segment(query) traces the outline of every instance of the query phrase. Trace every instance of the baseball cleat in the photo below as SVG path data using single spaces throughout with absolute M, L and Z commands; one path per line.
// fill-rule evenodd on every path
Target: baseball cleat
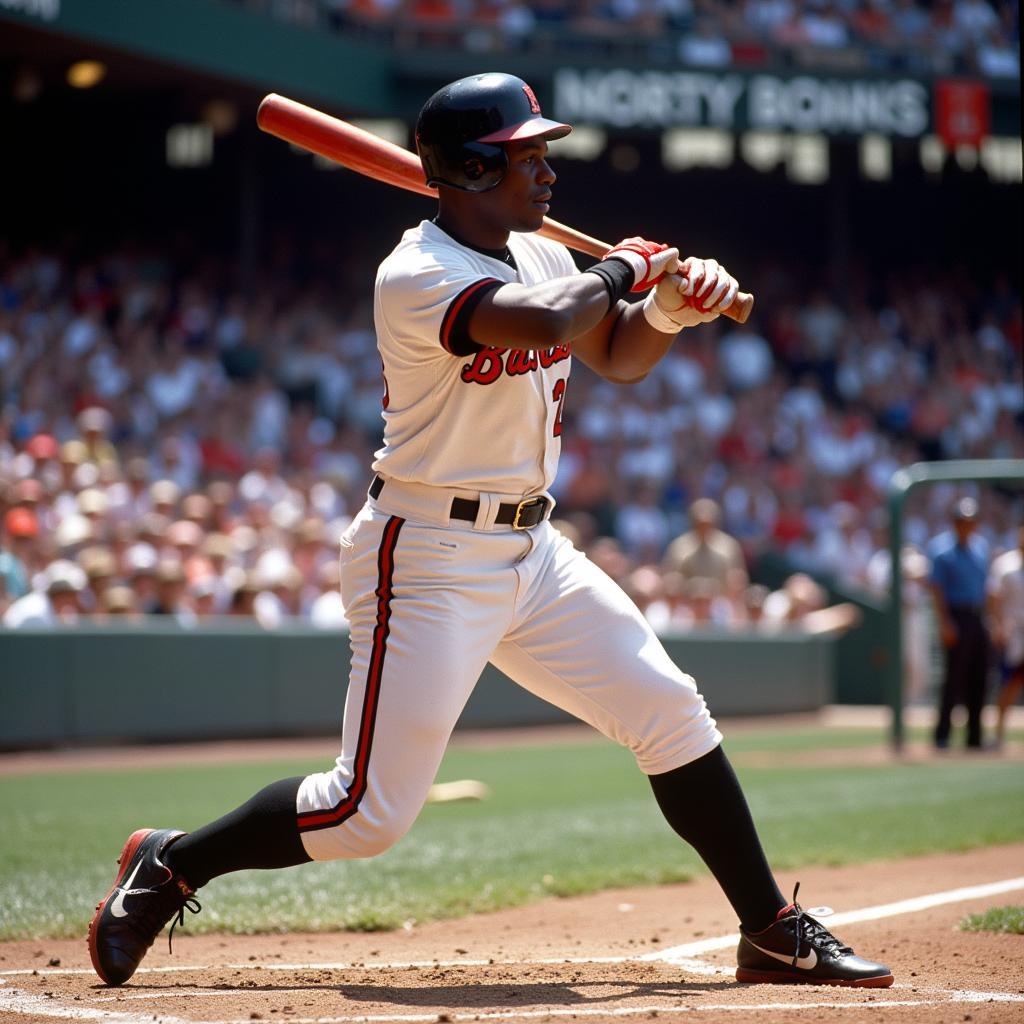
M 795 983 L 857 987 L 887 987 L 893 984 L 894 977 L 888 967 L 859 957 L 795 902 L 799 884 L 797 884 L 792 904 L 780 911 L 775 923 L 760 932 L 747 932 L 742 927 L 737 953 L 738 967 L 736 973 L 737 981 L 749 983 Z
M 132 976 L 147 951 L 169 920 L 176 917 L 175 924 L 183 923 L 185 908 L 194 914 L 201 909 L 192 889 L 181 875 L 177 875 L 162 863 L 160 855 L 172 841 L 185 834 L 181 831 L 143 829 L 135 832 L 128 839 L 118 859 L 119 870 L 111 890 L 99 904 L 89 929 L 88 944 L 93 966 L 102 980 L 110 986 L 121 985 Z

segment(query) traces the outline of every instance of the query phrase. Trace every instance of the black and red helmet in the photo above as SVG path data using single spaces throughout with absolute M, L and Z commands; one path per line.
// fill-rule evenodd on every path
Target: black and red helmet
M 503 73 L 485 73 L 460 79 L 440 89 L 423 106 L 416 123 L 416 143 L 428 184 L 449 186 L 471 192 L 486 192 L 499 184 L 508 166 L 502 143 L 540 136 L 546 139 L 556 139 L 569 134 L 571 126 L 544 118 L 533 90 L 522 79 Z

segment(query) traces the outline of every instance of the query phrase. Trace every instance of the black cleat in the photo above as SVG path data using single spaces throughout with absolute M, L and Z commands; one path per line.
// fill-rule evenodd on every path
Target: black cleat
M 200 909 L 192 889 L 182 876 L 174 873 L 161 862 L 160 856 L 169 843 L 185 834 L 181 831 L 143 829 L 135 832 L 128 839 L 118 859 L 120 867 L 112 889 L 99 904 L 89 929 L 88 945 L 93 965 L 100 978 L 109 986 L 121 985 L 132 976 L 147 951 L 169 920 L 178 917 L 174 924 L 183 923 L 185 908 L 196 914 Z
M 890 987 L 894 979 L 889 967 L 860 958 L 814 918 L 805 913 L 795 901 L 799 884 L 794 892 L 794 903 L 782 910 L 773 924 L 761 932 L 748 932 L 741 928 L 741 937 L 738 945 L 736 978 L 739 982 L 784 984 L 795 983 L 857 987 Z

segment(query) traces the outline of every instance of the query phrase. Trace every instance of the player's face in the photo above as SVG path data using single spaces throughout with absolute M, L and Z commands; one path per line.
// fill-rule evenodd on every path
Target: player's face
M 538 138 L 512 142 L 505 144 L 508 168 L 502 180 L 496 188 L 485 194 L 493 205 L 495 219 L 500 218 L 505 230 L 520 232 L 531 232 L 539 229 L 548 210 L 551 197 L 551 187 L 557 178 L 546 160 L 548 145 L 546 141 Z

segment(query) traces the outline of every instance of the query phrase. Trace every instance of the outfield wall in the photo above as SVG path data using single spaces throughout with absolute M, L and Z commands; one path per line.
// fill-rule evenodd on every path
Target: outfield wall
M 149 621 L 143 626 L 85 626 L 56 630 L 0 631 L 0 748 L 10 749 L 84 743 L 187 740 L 237 737 L 330 734 L 339 732 L 349 668 L 348 634 L 296 626 L 269 632 L 246 620 L 193 629 Z M 835 689 L 835 640 L 827 636 L 809 636 L 797 631 L 774 634 L 709 630 L 662 638 L 674 661 L 695 677 L 714 714 L 727 715 L 812 711 L 832 701 Z M 532 696 L 488 665 L 458 724 L 462 729 L 567 722 L 569 716 Z

